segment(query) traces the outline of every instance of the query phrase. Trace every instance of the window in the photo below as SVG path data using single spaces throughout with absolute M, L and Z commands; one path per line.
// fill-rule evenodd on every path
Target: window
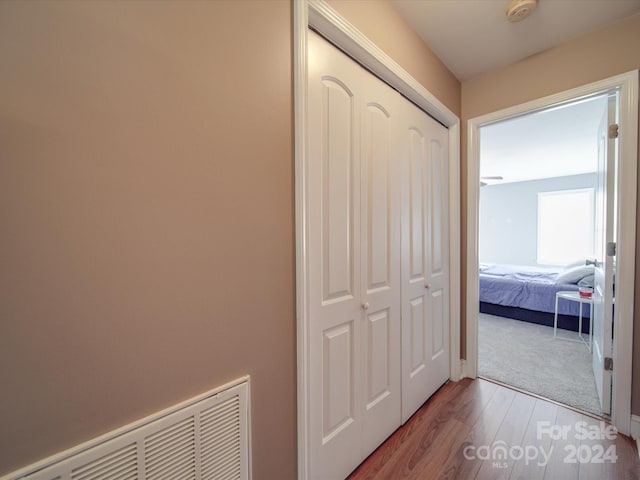
M 538 227 L 537 260 L 538 264 L 557 265 L 567 264 L 572 261 L 593 256 L 594 244 L 594 188 L 545 192 L 538 193 Z

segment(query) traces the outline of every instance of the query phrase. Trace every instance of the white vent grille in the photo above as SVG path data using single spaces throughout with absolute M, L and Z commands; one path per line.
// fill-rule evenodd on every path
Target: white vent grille
M 71 475 L 71 480 L 87 480 L 99 478 L 101 479 L 120 480 L 135 479 L 137 474 L 137 448 L 135 443 L 109 454 L 72 470 Z
M 176 479 L 195 480 L 196 476 L 195 467 L 195 419 L 191 417 L 150 436 L 145 439 L 145 479 L 150 480 L 169 480 Z
M 214 478 L 223 480 L 240 478 L 240 472 L 238 468 L 240 464 L 238 456 L 240 452 L 241 438 L 238 417 L 239 412 L 238 405 L 239 398 L 235 397 L 218 406 L 202 412 L 200 418 L 202 455 L 201 460 L 202 472 L 205 478 Z
M 235 480 L 249 480 L 248 378 L 244 377 L 242 382 L 224 390 L 213 391 L 147 418 L 96 440 L 22 471 L 17 475 L 6 477 L 2 480 Z

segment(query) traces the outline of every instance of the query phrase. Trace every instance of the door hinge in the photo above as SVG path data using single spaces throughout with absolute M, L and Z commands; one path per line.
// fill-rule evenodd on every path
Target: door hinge
M 606 250 L 607 256 L 614 256 L 616 255 L 617 247 L 616 242 L 608 242 L 607 245 Z
M 618 131 L 619 127 L 618 124 L 613 124 L 609 126 L 608 131 L 608 137 L 609 139 L 613 139 L 618 138 Z
M 604 370 L 609 371 L 613 371 L 613 358 L 609 357 L 605 357 L 604 360 Z

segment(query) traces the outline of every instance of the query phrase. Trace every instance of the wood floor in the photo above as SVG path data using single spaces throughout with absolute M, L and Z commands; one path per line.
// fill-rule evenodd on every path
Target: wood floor
M 576 479 L 640 479 L 640 464 L 634 440 L 607 430 L 608 424 L 601 424 L 599 420 L 558 405 L 482 379 L 464 379 L 443 386 L 404 426 L 399 429 L 349 476 L 349 480 L 376 479 L 419 479 L 423 480 L 456 479 L 525 479 L 571 480 Z

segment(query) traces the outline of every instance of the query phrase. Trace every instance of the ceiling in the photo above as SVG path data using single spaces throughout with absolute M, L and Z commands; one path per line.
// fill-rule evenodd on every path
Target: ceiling
M 507 65 L 626 17 L 640 12 L 640 0 L 540 0 L 530 17 L 515 23 L 507 22 L 506 11 L 511 0 L 390 0 L 403 17 L 456 76 L 460 81 Z M 597 129 L 607 101 L 602 97 L 511 119 L 481 128 L 481 176 L 502 176 L 502 181 L 486 181 L 490 184 L 514 182 L 592 172 L 596 171 L 597 153 Z
M 499 184 L 595 172 L 597 165 L 597 133 L 599 124 L 607 103 L 605 95 L 588 100 L 549 109 L 484 126 L 480 130 L 480 141 L 481 177 L 490 176 L 500 176 L 504 178 L 499 181 L 485 180 L 489 184 Z
M 506 10 L 511 0 L 390 0 L 396 9 L 454 74 L 460 80 L 465 80 L 474 76 L 512 63 L 636 13 L 640 11 L 640 0 L 539 0 L 537 7 L 529 17 L 517 23 L 509 23 L 506 18 Z

